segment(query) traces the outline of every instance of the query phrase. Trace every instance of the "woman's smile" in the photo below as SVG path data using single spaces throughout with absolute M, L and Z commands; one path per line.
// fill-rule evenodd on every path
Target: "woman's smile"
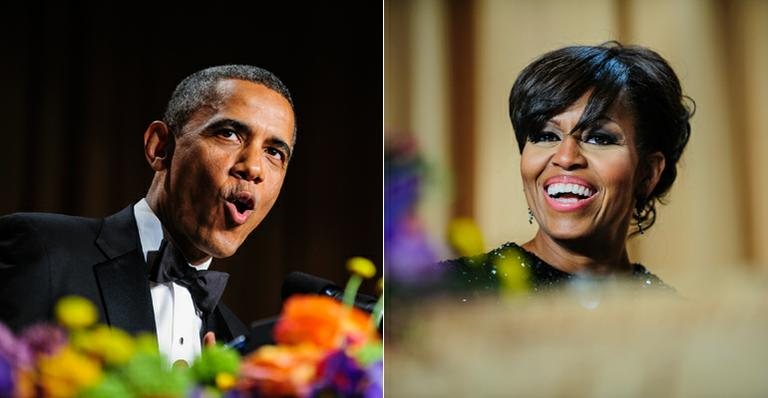
M 546 201 L 554 210 L 563 212 L 574 211 L 581 209 L 590 204 L 596 196 L 597 190 L 594 186 L 585 180 L 575 176 L 563 175 L 559 175 L 546 180 L 543 186 L 543 195 Z

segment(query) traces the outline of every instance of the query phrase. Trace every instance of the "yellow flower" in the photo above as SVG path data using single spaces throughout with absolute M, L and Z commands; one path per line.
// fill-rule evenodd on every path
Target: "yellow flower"
M 510 248 L 505 251 L 505 255 L 495 262 L 495 266 L 499 277 L 502 292 L 513 295 L 521 293 L 527 293 L 530 289 L 530 278 L 528 269 L 523 265 L 522 254 L 518 251 Z
M 452 246 L 459 256 L 470 256 L 479 254 L 485 251 L 484 244 L 482 235 L 478 227 L 472 219 L 468 218 L 458 218 L 451 221 L 448 234 L 449 241 Z
M 236 383 L 236 378 L 232 374 L 226 373 L 218 373 L 215 378 L 216 385 L 219 389 L 224 390 L 228 390 L 234 387 Z
M 351 257 L 347 262 L 347 269 L 351 272 L 364 278 L 369 278 L 373 277 L 376 273 L 376 269 L 374 265 L 371 261 L 366 258 L 362 257 Z
M 136 352 L 148 354 L 155 354 L 159 353 L 157 338 L 154 334 L 143 332 L 136 335 L 135 340 L 134 339 Z
M 95 306 L 87 299 L 77 296 L 66 296 L 59 300 L 55 308 L 55 313 L 58 320 L 62 325 L 70 329 L 78 329 L 88 327 L 96 322 L 98 315 Z
M 119 329 L 114 329 L 104 325 L 100 325 L 95 330 L 77 335 L 73 342 L 76 346 L 86 352 L 104 360 L 105 363 L 112 365 L 121 365 L 126 363 L 131 359 L 135 352 L 135 344 L 130 335 Z
M 46 397 L 72 397 L 84 388 L 95 385 L 101 380 L 102 370 L 98 362 L 73 350 L 72 347 L 66 346 L 52 356 L 44 356 L 39 359 L 40 384 Z

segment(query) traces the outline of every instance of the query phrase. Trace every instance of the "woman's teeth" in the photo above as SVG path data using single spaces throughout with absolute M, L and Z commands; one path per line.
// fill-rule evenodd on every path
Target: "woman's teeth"
M 559 195 L 566 194 L 572 194 L 580 196 L 586 198 L 592 196 L 593 192 L 590 188 L 576 184 L 564 183 L 554 183 L 547 187 L 547 194 L 553 198 Z M 578 198 L 563 198 L 562 199 L 570 201 L 576 201 Z

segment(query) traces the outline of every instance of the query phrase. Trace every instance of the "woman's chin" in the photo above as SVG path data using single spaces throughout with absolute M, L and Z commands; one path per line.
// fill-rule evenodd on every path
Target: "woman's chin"
M 590 225 L 585 225 L 582 223 L 560 223 L 558 224 L 549 226 L 545 228 L 541 228 L 544 233 L 554 240 L 576 240 L 585 238 L 593 234 L 593 230 Z

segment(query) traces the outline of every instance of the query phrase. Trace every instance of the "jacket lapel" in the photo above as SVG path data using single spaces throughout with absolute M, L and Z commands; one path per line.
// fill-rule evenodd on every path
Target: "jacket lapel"
M 137 228 L 132 205 L 119 212 L 104 219 L 96 244 L 102 251 L 108 260 L 93 267 L 102 298 L 107 323 L 132 333 L 143 332 L 156 333 L 156 328 L 148 277 L 147 266 L 141 253 Z
M 205 326 L 201 331 L 201 337 L 208 331 L 213 331 L 218 342 L 227 343 L 239 336 L 245 336 L 248 344 L 252 339 L 250 330 L 224 303 L 219 303 L 212 313 L 205 319 Z

